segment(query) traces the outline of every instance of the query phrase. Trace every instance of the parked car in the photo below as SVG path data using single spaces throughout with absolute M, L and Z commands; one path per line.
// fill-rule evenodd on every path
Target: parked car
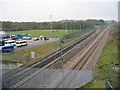
M 37 41 L 39 40 L 39 38 L 35 38 L 32 40 Z
M 29 37 L 23 37 L 23 40 L 31 40 L 33 38 Z
M 7 40 L 9 41 L 5 41 L 5 46 L 10 46 L 11 45 L 15 46 L 16 45 L 16 41 L 14 40 Z
M 16 40 L 20 38 L 16 37 L 15 36 L 15 35 L 11 35 L 11 40 Z
M 49 38 L 48 37 L 44 37 L 44 40 L 49 40 Z
M 25 41 L 16 41 L 16 45 L 17 47 L 26 46 L 27 44 L 27 42 Z
M 11 40 L 17 40 L 19 38 L 13 37 L 12 36 Z
M 44 36 L 40 36 L 40 39 L 43 40 L 44 38 Z
M 12 52 L 14 50 L 14 46 L 12 45 L 8 46 L 0 46 L 0 53 L 2 51 L 4 53 Z

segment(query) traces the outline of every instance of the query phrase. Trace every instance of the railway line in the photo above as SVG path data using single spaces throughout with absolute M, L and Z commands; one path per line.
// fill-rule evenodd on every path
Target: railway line
M 47 65 L 48 67 L 47 68 L 51 68 L 51 69 L 58 69 L 61 68 L 61 64 L 64 64 L 67 63 L 67 61 L 69 61 L 70 59 L 71 58 L 74 57 L 76 54 L 81 51 L 84 51 L 83 48 L 86 48 L 88 46 L 88 43 L 90 43 L 91 42 L 92 43 L 92 41 L 94 41 L 95 37 L 97 37 L 97 36 L 100 32 L 99 33 L 96 33 L 96 32 L 90 36 L 89 36 L 89 38 L 86 38 L 86 40 L 84 40 L 75 46 L 75 47 L 68 51 L 68 52 L 64 53 L 62 56 L 63 56 L 64 60 L 63 61 L 64 63 L 61 63 L 61 58 L 60 57 L 55 60 Z M 68 58 L 65 57 L 68 57 Z M 76 51 L 74 52 L 74 51 Z M 69 55 L 69 54 L 71 54 Z M 69 58 L 69 59 L 68 58 Z
M 72 74 L 73 74 L 72 70 L 80 70 L 81 70 L 86 63 L 89 59 L 89 57 L 93 54 L 97 47 L 100 43 L 102 40 L 103 38 L 104 40 L 104 36 L 107 31 L 109 28 L 109 27 L 105 29 L 98 37 L 91 45 L 80 57 L 79 61 L 77 62 L 75 62 L 77 63 L 72 66 L 68 68 L 70 69 L 72 69 L 68 71 L 66 72 L 65 72 L 63 76 L 57 78 L 48 88 L 66 88 L 67 86 L 67 89 L 72 82 L 72 80 L 75 78 L 71 78 Z M 76 77 L 77 75 L 79 72 L 79 71 L 76 73 Z M 64 83 L 64 87 L 63 85 Z
M 85 64 L 82 69 L 89 69 L 90 70 L 95 68 L 96 64 L 98 61 L 101 54 L 106 43 L 108 38 L 109 38 L 109 32 L 111 28 L 112 27 L 109 27 L 103 37 L 105 39 L 102 39 L 100 43 L 96 48 L 96 51 L 95 49 L 92 55 L 91 55 L 88 62 L 86 63 Z
M 43 68 L 41 67 L 45 66 L 59 57 L 60 57 L 60 51 L 58 50 L 57 52 L 53 53 L 53 54 L 46 57 L 41 60 L 40 62 L 33 65 L 32 66 L 25 69 L 19 72 L 18 72 L 14 75 L 10 77 L 7 77 L 7 79 L 4 75 L 3 78 L 3 84 L 5 85 L 2 85 L 6 87 L 4 88 L 13 88 L 17 87 L 21 84 L 23 84 L 19 81 L 24 80 L 25 83 L 26 78 L 29 76 L 33 76 L 36 71 L 37 73 L 38 69 L 39 68 Z M 78 44 L 79 44 L 83 41 L 90 37 L 94 32 L 95 34 L 95 30 L 91 31 L 87 33 L 83 36 L 79 39 L 81 40 L 76 41 L 75 43 L 71 44 L 68 46 L 63 48 L 63 54 L 67 53 L 67 52 L 73 48 Z

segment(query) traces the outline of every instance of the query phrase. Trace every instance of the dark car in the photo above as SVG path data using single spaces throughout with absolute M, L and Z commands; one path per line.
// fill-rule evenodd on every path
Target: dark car
M 8 46 L 0 46 L 0 51 L 1 49 L 3 53 L 13 52 L 12 51 L 14 50 L 14 46 L 12 45 Z
M 44 40 L 49 40 L 49 38 L 48 37 L 44 37 Z
M 39 40 L 39 38 L 35 38 L 32 40 L 37 41 Z
M 11 37 L 11 40 L 17 40 L 19 39 L 15 37 Z

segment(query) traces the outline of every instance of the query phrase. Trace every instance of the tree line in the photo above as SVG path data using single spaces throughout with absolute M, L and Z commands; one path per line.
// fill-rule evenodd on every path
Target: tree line
M 65 20 L 59 21 L 45 22 L 16 22 L 6 21 L 2 21 L 2 30 L 7 31 L 15 31 L 30 30 L 42 30 L 51 29 L 52 26 L 52 29 L 70 29 L 72 30 L 77 29 L 75 30 L 79 29 L 82 30 L 80 29 L 85 29 L 94 27 L 96 25 L 104 25 L 104 20 L 95 20 L 89 19 L 87 20 Z

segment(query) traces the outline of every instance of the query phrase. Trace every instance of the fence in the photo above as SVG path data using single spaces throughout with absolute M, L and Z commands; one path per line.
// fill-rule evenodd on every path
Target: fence
M 33 69 L 37 69 L 36 70 L 35 74 L 32 75 L 27 77 L 26 80 L 22 80 L 22 83 L 17 83 L 10 88 L 75 88 L 79 86 L 81 86 L 92 81 L 94 77 L 94 72 L 91 70 L 75 70 L 59 69 L 46 69 L 40 68 L 42 69 L 38 68 L 32 68 L 31 71 L 32 73 Z M 6 87 L 10 85 L 3 84 L 7 86 Z

